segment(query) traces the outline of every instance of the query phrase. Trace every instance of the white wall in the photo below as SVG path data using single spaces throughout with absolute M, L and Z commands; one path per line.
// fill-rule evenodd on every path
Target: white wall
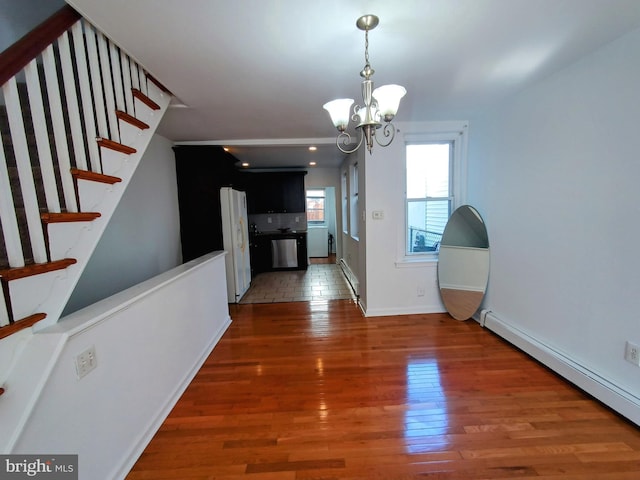
M 125 192 L 76 287 L 65 309 L 65 315 L 181 264 L 180 234 L 175 159 L 171 141 L 155 134 Z
M 352 216 L 350 204 L 347 208 L 347 215 L 346 224 L 349 231 L 345 232 L 342 227 L 342 219 L 338 225 L 338 235 L 340 238 L 340 248 L 338 254 L 338 259 L 343 259 L 357 279 L 358 287 L 359 301 L 364 311 L 366 308 L 366 289 L 365 238 L 366 234 L 360 213 L 355 221 L 358 222 L 359 236 L 355 237 L 351 234 Z M 365 178 L 366 172 L 363 149 L 357 152 L 348 156 L 341 166 L 339 175 L 340 179 L 345 172 L 347 173 L 347 198 L 351 201 L 351 176 L 352 172 L 351 168 L 353 164 L 358 163 L 359 195 L 359 212 L 365 208 Z M 340 216 L 342 217 L 342 185 L 340 184 L 339 192 L 340 198 L 337 208 L 341 212 Z
M 640 345 L 640 256 L 637 250 L 640 233 L 640 140 L 638 119 L 640 112 L 640 66 L 637 55 L 640 50 L 640 30 L 637 30 L 507 101 L 486 115 L 472 120 L 469 145 L 469 202 L 477 207 L 487 222 L 491 252 L 490 280 L 484 307 L 491 310 L 504 328 L 543 346 L 603 382 L 640 404 L 640 369 L 623 360 L 626 339 Z M 640 423 L 640 409 L 632 408 L 625 413 Z
M 366 255 L 366 307 L 365 312 L 366 316 L 441 312 L 445 311 L 439 292 L 437 276 L 437 260 L 415 262 L 404 260 L 405 244 L 405 164 L 406 158 L 404 137 L 436 132 L 445 133 L 458 132 L 466 127 L 467 121 L 446 120 L 438 122 L 397 122 L 398 132 L 392 144 L 385 148 L 374 145 L 372 155 L 367 154 L 364 162 L 366 166 L 366 182 L 364 193 L 366 209 L 362 228 L 366 231 L 366 246 L 360 248 L 360 255 Z M 382 212 L 383 219 L 372 219 L 375 211 Z M 459 177 L 466 178 L 466 172 L 458 172 Z
M 65 5 L 64 0 L 0 0 L 0 52 L 6 49 Z

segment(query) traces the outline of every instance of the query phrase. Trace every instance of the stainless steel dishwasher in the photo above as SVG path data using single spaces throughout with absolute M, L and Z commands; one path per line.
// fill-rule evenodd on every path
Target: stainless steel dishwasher
M 271 240 L 272 262 L 272 268 L 298 268 L 297 239 L 295 238 L 277 238 Z

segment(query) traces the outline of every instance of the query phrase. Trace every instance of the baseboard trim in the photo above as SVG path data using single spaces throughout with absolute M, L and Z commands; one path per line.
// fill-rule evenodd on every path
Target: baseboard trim
M 407 315 L 418 314 L 445 313 L 441 305 L 425 305 L 421 306 L 402 307 L 392 308 L 379 308 L 367 309 L 364 313 L 366 317 L 379 316 Z
M 519 348 L 563 377 L 567 380 L 591 395 L 635 424 L 640 426 L 640 398 L 612 383 L 604 377 L 580 364 L 564 354 L 552 348 L 533 336 L 502 320 L 491 311 L 483 311 L 480 316 L 480 324 Z

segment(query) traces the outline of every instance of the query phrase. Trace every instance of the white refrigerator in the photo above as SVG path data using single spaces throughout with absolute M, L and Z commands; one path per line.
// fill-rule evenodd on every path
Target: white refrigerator
M 223 241 L 224 249 L 227 253 L 225 257 L 228 303 L 238 303 L 249 287 L 251 282 L 251 270 L 250 261 L 246 193 L 227 187 L 222 187 L 220 191 L 222 221 Z

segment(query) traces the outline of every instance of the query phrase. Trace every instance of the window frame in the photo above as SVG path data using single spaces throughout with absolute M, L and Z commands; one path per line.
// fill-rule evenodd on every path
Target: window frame
M 308 188 L 305 193 L 305 198 L 307 218 L 307 225 L 320 226 L 326 225 L 326 188 Z M 309 199 L 322 199 L 322 209 L 313 209 L 316 210 L 322 210 L 323 221 L 313 220 L 309 219 L 309 213 L 310 211 L 308 203 Z M 315 195 L 309 195 L 309 192 L 319 192 L 323 192 L 321 196 Z
M 450 179 L 450 209 L 449 216 L 460 206 L 466 203 L 467 143 L 468 126 L 467 122 L 451 122 L 445 126 L 436 125 L 420 133 L 409 133 L 404 135 L 403 178 L 403 200 L 404 210 L 403 230 L 398 243 L 398 260 L 395 265 L 402 267 L 414 265 L 421 262 L 433 263 L 438 261 L 438 251 L 424 252 L 408 252 L 409 232 L 408 217 L 407 176 L 406 146 L 412 144 L 452 143 L 449 175 Z

